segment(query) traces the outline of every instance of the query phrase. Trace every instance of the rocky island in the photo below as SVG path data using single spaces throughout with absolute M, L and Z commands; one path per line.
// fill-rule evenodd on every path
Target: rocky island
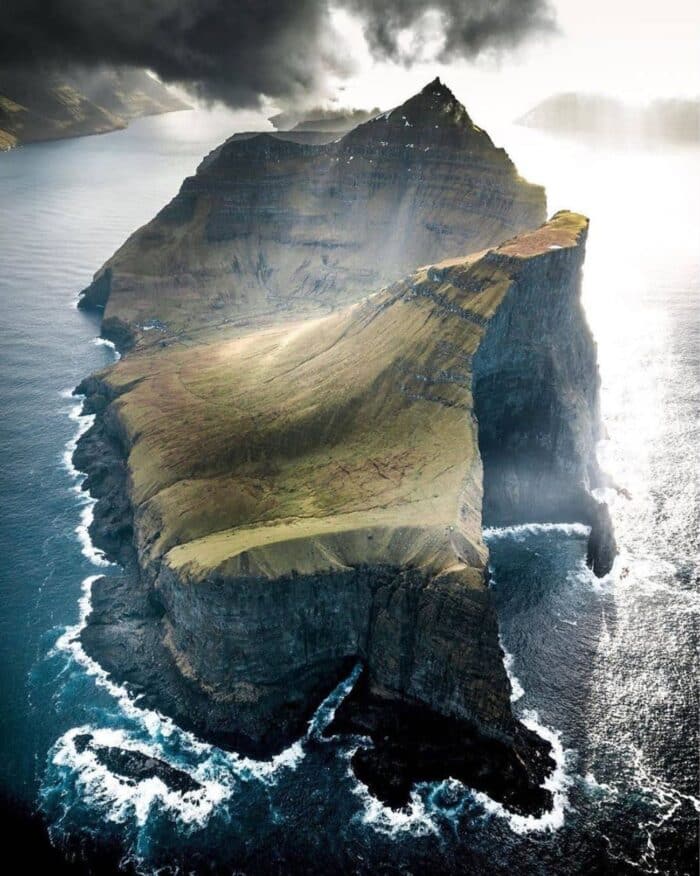
M 173 201 L 108 260 L 82 298 L 82 306 L 103 308 L 103 333 L 129 354 L 112 368 L 85 379 L 78 389 L 96 420 L 74 455 L 97 502 L 91 533 L 96 544 L 125 568 L 125 576 L 101 579 L 93 586 L 93 612 L 81 636 L 86 650 L 147 703 L 217 744 L 265 758 L 298 738 L 322 698 L 360 661 L 363 677 L 340 708 L 329 732 L 361 732 L 375 744 L 356 753 L 352 766 L 373 792 L 392 805 L 403 805 L 415 780 L 457 777 L 521 812 L 542 811 L 551 799 L 541 785 L 551 767 L 547 744 L 514 719 L 488 582 L 488 557 L 481 526 L 527 520 L 577 520 L 590 524 L 589 561 L 599 575 L 609 571 L 615 548 L 606 510 L 590 494 L 603 481 L 594 452 L 600 429 L 596 351 L 579 299 L 588 222 L 566 211 L 545 222 L 544 192 L 523 180 L 504 151 L 497 148 L 438 79 L 406 103 L 355 128 L 335 142 L 306 144 L 265 135 L 230 140 L 206 158 Z

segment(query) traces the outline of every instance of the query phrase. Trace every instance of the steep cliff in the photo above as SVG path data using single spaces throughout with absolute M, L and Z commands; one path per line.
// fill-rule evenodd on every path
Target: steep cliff
M 104 306 L 103 332 L 123 346 L 189 334 L 207 326 L 321 314 L 353 301 L 429 261 L 494 245 L 518 231 L 538 226 L 545 218 L 544 191 L 520 178 L 512 162 L 472 120 L 448 88 L 436 80 L 403 105 L 366 122 L 333 143 L 296 142 L 269 134 L 232 138 L 210 154 L 157 217 L 133 235 L 98 272 L 82 298 L 82 306 Z
M 75 460 L 90 473 L 88 484 L 100 498 L 93 534 L 98 544 L 127 564 L 132 535 L 142 579 L 125 587 L 106 581 L 95 592 L 95 612 L 82 638 L 88 651 L 158 707 L 212 739 L 256 754 L 276 750 L 295 738 L 319 701 L 358 659 L 366 666 L 364 681 L 339 713 L 336 726 L 372 734 L 377 747 L 356 757 L 356 769 L 377 793 L 398 804 L 416 778 L 460 777 L 525 811 L 547 803 L 540 785 L 549 763 L 542 743 L 513 720 L 486 572 L 487 554 L 482 539 L 482 447 L 488 515 L 497 520 L 519 519 L 525 499 L 541 493 L 541 512 L 581 509 L 597 473 L 592 449 L 598 423 L 595 353 L 578 299 L 587 220 L 564 212 L 542 227 L 488 252 L 436 263 L 332 315 L 243 333 L 233 326 L 163 347 L 148 345 L 82 385 L 89 408 L 100 413 L 96 427 L 82 439 Z

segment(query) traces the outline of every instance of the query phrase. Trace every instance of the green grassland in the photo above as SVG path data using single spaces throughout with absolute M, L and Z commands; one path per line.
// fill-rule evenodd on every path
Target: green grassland
M 575 214 L 561 213 L 540 229 L 507 242 L 498 249 L 421 268 L 411 276 L 333 314 L 250 331 L 234 326 L 206 330 L 164 347 L 153 345 L 133 352 L 101 377 L 119 395 L 112 405 L 129 449 L 128 466 L 138 545 L 146 562 L 162 558 L 192 583 L 215 571 L 229 575 L 252 574 L 271 579 L 287 573 L 349 568 L 369 564 L 423 568 L 431 574 L 454 573 L 473 586 L 480 586 L 486 554 L 481 537 L 481 465 L 472 406 L 470 361 L 493 314 L 509 290 L 517 294 L 518 266 L 555 250 L 575 246 L 587 220 Z

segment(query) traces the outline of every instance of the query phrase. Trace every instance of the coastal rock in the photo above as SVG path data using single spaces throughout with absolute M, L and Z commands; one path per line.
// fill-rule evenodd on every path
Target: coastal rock
M 618 552 L 614 531 L 609 509 L 607 504 L 592 499 L 589 503 L 589 514 L 588 518 L 591 528 L 587 549 L 587 563 L 597 577 L 601 577 L 606 575 L 612 570 L 615 558 Z
M 592 491 L 606 483 L 596 458 L 596 445 L 602 436 L 596 347 L 580 299 L 580 272 L 583 264 L 584 248 L 555 249 L 535 252 L 530 236 L 504 244 L 485 258 L 506 275 L 518 271 L 518 295 L 507 295 L 489 324 L 489 329 L 472 360 L 474 411 L 479 424 L 479 449 L 484 468 L 482 513 L 485 527 L 537 522 L 581 522 L 591 526 L 587 562 L 598 576 L 609 573 L 616 551 L 609 510 L 592 497 Z
M 201 789 L 202 785 L 184 771 L 176 768 L 162 760 L 133 749 L 127 749 L 116 746 L 108 746 L 97 744 L 90 733 L 78 734 L 74 739 L 75 748 L 79 753 L 89 750 L 96 756 L 97 760 L 115 774 L 134 782 L 155 778 L 159 779 L 170 789 L 184 794 Z

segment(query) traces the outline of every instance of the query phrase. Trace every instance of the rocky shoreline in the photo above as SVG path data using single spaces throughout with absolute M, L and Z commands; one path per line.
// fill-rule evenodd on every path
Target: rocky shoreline
M 226 703 L 217 705 L 180 671 L 164 643 L 164 612 L 152 588 L 146 583 L 132 539 L 133 521 L 128 495 L 124 451 L 105 417 L 104 388 L 94 377 L 80 383 L 74 394 L 85 396 L 84 412 L 97 414 L 94 425 L 79 440 L 73 463 L 87 475 L 84 485 L 97 500 L 89 536 L 108 559 L 122 566 L 122 574 L 101 577 L 92 584 L 92 609 L 80 637 L 85 652 L 127 689 L 139 706 L 161 712 L 204 741 L 263 761 L 275 756 L 303 735 L 319 703 L 350 673 L 354 660 L 343 661 L 329 686 L 327 668 L 305 712 L 298 713 L 285 725 L 279 724 L 260 741 L 231 730 L 231 706 Z M 380 699 L 370 690 L 365 671 L 339 708 L 323 735 L 349 734 L 367 737 L 371 742 L 358 748 L 351 761 L 356 775 L 381 802 L 397 810 L 407 806 L 414 783 L 454 778 L 520 814 L 539 816 L 552 806 L 552 794 L 541 786 L 554 767 L 548 743 L 517 722 L 513 738 L 485 733 L 475 724 L 444 718 L 418 704 Z M 141 764 L 125 764 L 127 769 L 139 771 Z M 114 760 L 115 752 L 103 753 Z

